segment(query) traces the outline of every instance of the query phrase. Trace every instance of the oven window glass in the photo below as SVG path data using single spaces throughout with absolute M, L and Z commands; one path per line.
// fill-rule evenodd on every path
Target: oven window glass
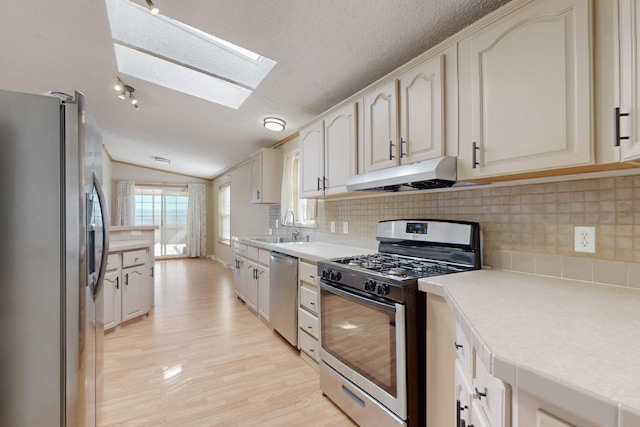
M 349 299 L 340 296 L 323 289 L 321 293 L 321 328 L 323 348 L 343 363 L 378 386 L 393 397 L 397 397 L 396 342 L 395 312 L 390 312 Z

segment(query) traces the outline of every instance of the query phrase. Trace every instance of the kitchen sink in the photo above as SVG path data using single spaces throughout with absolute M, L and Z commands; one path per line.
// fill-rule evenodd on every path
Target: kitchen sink
M 300 242 L 298 241 L 290 238 L 278 236 L 268 236 L 270 237 L 265 237 L 253 238 L 250 240 L 254 240 L 260 242 L 273 244 L 282 243 L 287 243 Z

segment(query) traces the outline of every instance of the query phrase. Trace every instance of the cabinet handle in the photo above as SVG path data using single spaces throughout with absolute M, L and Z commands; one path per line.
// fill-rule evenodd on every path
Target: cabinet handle
M 128 286 L 129 284 L 129 275 L 127 272 L 125 275 L 125 285 Z
M 116 289 L 119 289 L 119 277 L 116 277 L 116 286 L 115 284 Z
M 260 192 L 258 189 L 256 193 L 257 193 L 257 198 L 259 201 L 260 197 Z
M 407 154 L 404 150 L 404 147 L 407 142 L 401 136 L 400 141 L 401 146 L 400 149 L 400 157 L 402 158 L 406 156 L 407 156 Z
M 326 184 L 327 180 L 326 176 L 323 176 L 323 190 L 326 190 L 327 189 L 327 185 Z
M 462 346 L 464 345 L 461 345 L 456 342 L 454 342 L 456 350 L 464 347 Z
M 154 267 L 152 266 L 150 270 L 151 270 L 151 277 L 154 277 Z
M 393 147 L 395 147 L 395 143 L 394 145 L 392 141 L 389 141 L 389 160 L 392 160 L 396 157 L 393 154 Z
M 483 393 L 479 391 L 477 387 L 476 386 L 475 391 L 476 395 L 478 396 L 478 400 L 482 400 L 482 398 L 487 396 L 487 390 L 486 386 Z
M 307 326 L 308 329 L 313 329 L 313 327 L 311 326 Z
M 472 168 L 475 169 L 479 164 L 477 161 L 477 152 L 479 149 L 477 142 L 473 142 L 472 147 Z
M 320 191 L 320 182 L 321 180 L 319 176 L 317 179 L 317 191 Z
M 629 113 L 620 113 L 620 107 L 615 107 L 614 110 L 614 146 L 619 148 L 621 140 L 629 140 L 629 136 L 620 136 L 620 117 L 625 117 L 629 116 Z

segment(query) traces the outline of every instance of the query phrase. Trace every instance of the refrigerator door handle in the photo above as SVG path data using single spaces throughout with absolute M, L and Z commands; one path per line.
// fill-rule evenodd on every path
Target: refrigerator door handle
M 100 266 L 94 288 L 94 301 L 101 291 L 103 284 L 104 276 L 106 272 L 108 254 L 109 244 L 109 222 L 105 197 L 103 192 L 101 183 L 95 171 L 93 173 L 93 181 L 98 197 L 98 201 L 100 206 L 102 221 L 102 250 Z M 95 246 L 93 250 L 95 251 Z

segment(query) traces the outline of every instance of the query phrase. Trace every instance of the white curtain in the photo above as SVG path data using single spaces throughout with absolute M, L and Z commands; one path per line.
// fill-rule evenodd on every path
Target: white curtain
M 135 182 L 131 181 L 119 181 L 117 184 L 117 192 L 116 203 L 117 205 L 115 225 L 118 226 L 125 226 L 134 225 L 134 192 Z
M 316 222 L 316 213 L 317 201 L 313 199 L 300 199 L 299 196 L 299 151 L 295 150 L 286 154 L 284 162 L 281 197 L 281 213 L 282 217 L 287 219 L 286 225 L 290 225 L 291 217 L 286 215 L 287 210 L 291 209 L 295 212 L 297 225 L 315 226 Z
M 205 184 L 193 183 L 188 183 L 188 202 L 187 225 L 187 253 L 189 257 L 200 257 L 206 255 L 206 207 L 205 192 L 206 188 Z

